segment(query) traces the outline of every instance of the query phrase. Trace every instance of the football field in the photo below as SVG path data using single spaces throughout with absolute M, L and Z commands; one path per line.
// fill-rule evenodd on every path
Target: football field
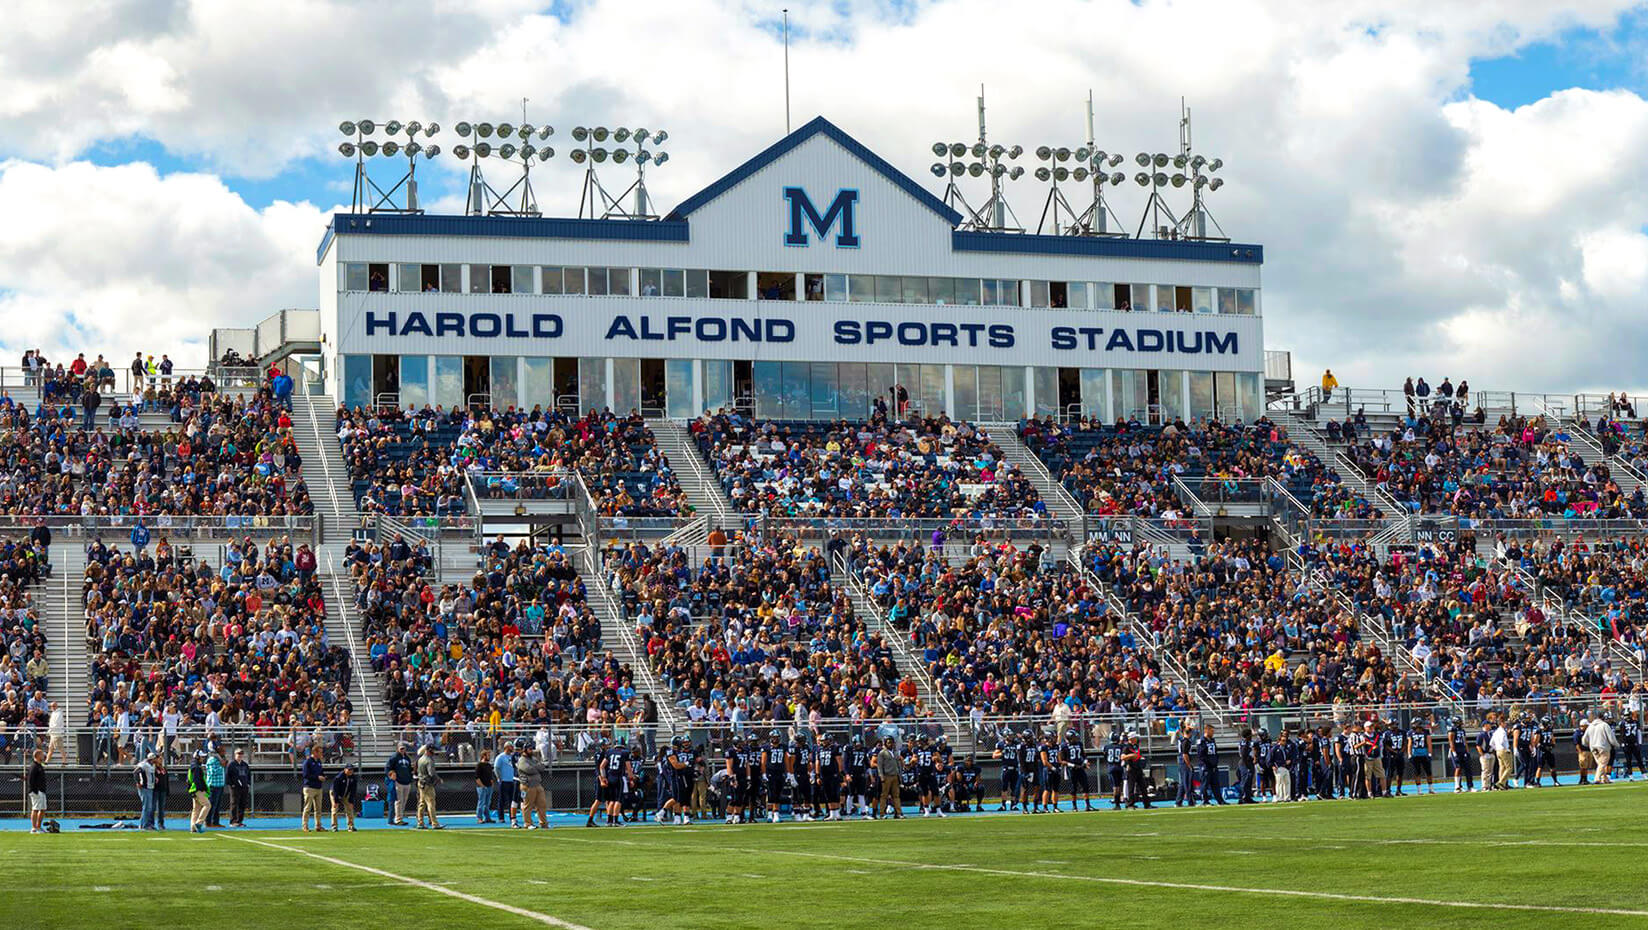
M 884 927 L 1159 927 L 1256 925 L 1265 927 L 1648 926 L 1648 885 L 1641 865 L 1648 850 L 1648 783 L 1405 799 L 1117 813 L 983 816 L 812 824 L 607 828 L 559 827 L 546 831 L 449 829 L 442 832 L 372 829 L 353 834 L 307 834 L 288 829 L 163 835 L 66 829 L 58 836 L 0 832 L 0 925 L 11 927 L 366 927 Z

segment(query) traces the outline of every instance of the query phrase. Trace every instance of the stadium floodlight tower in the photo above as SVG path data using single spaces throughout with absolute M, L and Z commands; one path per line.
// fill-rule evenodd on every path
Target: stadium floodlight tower
M 575 164 L 584 166 L 585 172 L 580 195 L 579 217 L 610 219 L 656 219 L 645 184 L 645 170 L 648 163 L 657 166 L 667 163 L 669 155 L 646 148 L 649 141 L 654 148 L 669 138 L 667 131 L 650 132 L 644 129 L 594 127 L 576 126 L 571 137 L 583 147 L 571 150 L 570 157 Z M 615 197 L 600 182 L 596 166 L 610 159 L 615 164 L 624 164 L 633 159 L 636 163 L 637 180 Z M 634 195 L 633 207 L 625 208 L 624 198 Z M 632 141 L 635 147 L 633 151 L 623 146 Z M 606 145 L 609 139 L 615 144 L 610 149 Z
M 487 208 L 488 215 L 536 216 L 540 213 L 531 183 L 530 172 L 534 164 L 553 157 L 554 149 L 542 143 L 555 133 L 553 127 L 547 125 L 539 127 L 523 121 L 518 127 L 500 123 L 495 129 L 500 139 L 512 138 L 520 141 L 503 141 L 494 152 L 503 161 L 518 160 L 522 170 L 519 179 L 501 194 L 496 194 Z M 492 190 L 483 185 L 482 191 Z
M 418 155 L 432 159 L 442 151 L 438 145 L 418 142 L 420 135 L 426 139 L 439 132 L 439 124 L 432 122 L 426 126 L 415 120 L 404 123 L 396 119 L 381 123 L 370 119 L 344 121 L 339 124 L 340 133 L 351 138 L 338 146 L 339 155 L 355 160 L 351 213 L 420 213 L 415 172 Z M 407 169 L 396 182 L 385 191 L 370 176 L 366 160 L 380 155 L 389 159 L 403 155 L 408 159 Z M 371 138 L 380 131 L 391 137 L 404 133 L 408 137 L 404 143 L 391 138 L 381 143 Z
M 1010 164 L 1023 154 L 1023 146 L 990 144 L 987 139 L 983 85 L 977 99 L 978 123 L 978 139 L 970 145 L 963 142 L 934 142 L 930 149 L 939 160 L 931 165 L 931 173 L 937 178 L 949 178 L 943 198 L 946 204 L 963 216 L 961 229 L 996 232 L 1024 232 L 1004 195 L 1004 182 L 1017 180 L 1025 174 L 1022 167 Z M 972 208 L 957 184 L 957 179 L 965 175 L 975 178 L 989 176 L 992 195 L 979 209 Z
M 1106 152 L 1097 148 L 1094 133 L 1093 97 L 1090 90 L 1087 101 L 1086 142 L 1084 149 L 1087 154 L 1084 164 L 1072 171 L 1073 176 L 1084 168 L 1092 187 L 1092 200 L 1068 230 L 1072 235 L 1118 237 L 1126 237 L 1125 230 L 1106 202 L 1104 189 L 1107 184 L 1113 187 L 1124 183 L 1126 176 L 1123 172 L 1115 170 L 1125 159 L 1121 154 Z
M 1142 238 L 1146 225 L 1150 227 L 1153 238 L 1171 238 L 1177 219 L 1161 194 L 1161 189 L 1169 185 L 1170 179 L 1164 170 L 1172 161 L 1165 153 L 1140 152 L 1134 158 L 1141 170 L 1134 176 L 1137 185 L 1151 189 L 1135 237 Z M 1167 221 L 1164 225 L 1162 220 L 1165 215 Z
M 1170 180 L 1174 187 L 1190 186 L 1192 191 L 1192 204 L 1186 214 L 1173 226 L 1177 238 L 1229 242 L 1228 237 L 1208 210 L 1204 200 L 1204 191 L 1215 191 L 1223 186 L 1223 179 L 1212 175 L 1224 165 L 1221 158 L 1209 159 L 1193 151 L 1191 132 L 1191 114 L 1181 98 L 1180 152 L 1173 160 L 1174 167 L 1179 170 Z M 1209 225 L 1218 235 L 1209 235 Z
M 1037 228 L 1038 235 L 1059 235 L 1067 232 L 1074 234 L 1078 216 L 1062 193 L 1059 183 L 1073 178 L 1077 183 L 1087 180 L 1088 170 L 1084 163 L 1091 159 L 1091 151 L 1084 146 L 1073 150 L 1066 147 L 1053 147 L 1042 145 L 1035 150 L 1036 158 L 1047 163 L 1035 169 L 1035 179 L 1051 184 Z M 1073 170 L 1066 165 L 1072 158 L 1077 162 Z
M 658 218 L 646 187 L 646 171 L 649 164 L 655 167 L 665 165 L 669 160 L 669 154 L 656 149 L 670 138 L 666 130 L 631 129 L 620 127 L 611 131 L 612 148 L 598 147 L 595 143 L 606 139 L 604 128 L 589 129 L 579 127 L 574 130 L 574 139 L 585 143 L 585 148 L 573 150 L 571 156 L 575 162 L 586 165 L 586 174 L 580 201 L 580 216 L 585 216 L 586 207 L 592 217 L 598 208 L 602 219 L 654 220 Z M 610 195 L 599 182 L 594 165 L 608 158 L 617 165 L 633 163 L 637 178 L 618 195 Z
M 459 137 L 469 141 L 454 146 L 453 154 L 461 160 L 470 161 L 470 170 L 464 214 L 475 216 L 486 215 L 494 211 L 504 199 L 486 181 L 482 172 L 481 161 L 495 154 L 501 155 L 501 146 L 495 147 L 492 141 L 494 135 L 501 140 L 513 137 L 514 127 L 508 123 L 495 124 L 488 122 L 459 121 L 454 128 Z M 497 212 L 509 213 L 514 211 L 504 209 Z M 511 142 L 511 157 L 515 153 Z

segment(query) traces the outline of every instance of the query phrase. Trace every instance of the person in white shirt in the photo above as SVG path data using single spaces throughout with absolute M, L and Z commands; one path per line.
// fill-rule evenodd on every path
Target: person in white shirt
M 61 763 L 67 764 L 66 753 L 67 732 L 66 715 L 56 702 L 50 702 L 49 707 L 49 713 L 48 732 L 49 736 L 45 762 L 49 765 L 55 753 Z
M 1500 789 L 1508 789 L 1515 762 L 1509 735 L 1504 725 L 1503 719 L 1496 721 L 1496 726 L 1490 738 L 1490 749 L 1494 752 L 1496 760 L 1496 778 L 1494 787 Z
M 1583 738 L 1584 745 L 1589 749 L 1596 764 L 1595 781 L 1599 784 L 1611 783 L 1611 766 L 1613 751 L 1620 745 L 1611 724 L 1597 711 L 1591 711 L 1591 721 L 1585 731 Z
M 162 718 L 162 726 L 164 761 L 170 764 L 176 757 L 176 745 L 181 719 L 181 715 L 173 703 L 167 702 Z

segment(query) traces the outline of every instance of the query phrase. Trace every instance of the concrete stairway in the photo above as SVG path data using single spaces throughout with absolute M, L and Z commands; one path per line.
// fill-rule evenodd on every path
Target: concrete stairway
M 650 419 L 647 424 L 654 434 L 657 445 L 667 458 L 690 503 L 700 517 L 706 517 L 714 524 L 730 529 L 739 525 L 737 513 L 709 464 L 705 462 L 696 444 L 687 429 L 673 420 L 665 419 Z
M 353 584 L 335 555 L 325 552 L 320 554 L 321 572 L 319 579 L 326 605 L 325 628 L 329 645 L 347 649 L 352 661 L 352 673 L 349 697 L 354 709 L 354 720 L 361 729 L 363 742 L 361 750 L 367 760 L 380 758 L 392 752 L 394 740 L 393 718 L 383 696 L 381 679 L 372 669 L 365 645 L 359 617 L 355 609 Z
M 654 674 L 642 643 L 624 616 L 620 603 L 608 586 L 599 566 L 599 554 L 585 547 L 576 560 L 577 571 L 585 584 L 588 602 L 601 624 L 603 651 L 610 652 L 623 664 L 628 665 L 634 673 L 634 685 L 638 691 L 651 695 L 658 709 L 660 728 L 670 733 L 684 733 L 687 728 L 686 717 L 667 688 Z
M 868 629 L 880 634 L 891 650 L 893 662 L 902 679 L 909 678 L 915 682 L 920 700 L 944 726 L 957 750 L 972 751 L 972 734 L 963 724 L 963 710 L 953 706 L 940 693 L 924 665 L 916 655 L 907 634 L 895 628 L 878 605 L 874 603 L 865 587 L 849 570 L 844 561 L 838 558 L 831 562 L 831 583 L 846 594 L 856 616 L 864 620 Z
M 1348 459 L 1326 440 L 1317 423 L 1300 412 L 1281 408 L 1272 408 L 1266 412 L 1272 420 L 1286 429 L 1290 441 L 1310 452 L 1326 465 L 1336 471 L 1345 486 L 1367 499 L 1389 516 L 1399 516 L 1407 513 L 1404 508 L 1354 467 Z
M 1053 477 L 1043 463 L 1019 438 L 1011 424 L 999 424 L 986 428 L 990 440 L 1002 449 L 1004 459 L 1015 467 L 1034 485 L 1052 516 L 1067 522 L 1075 539 L 1081 539 L 1081 530 L 1085 515 L 1084 510 L 1059 480 Z
M 85 725 L 89 711 L 90 650 L 85 633 L 85 617 L 80 598 L 86 561 L 83 541 L 79 539 L 60 540 L 52 548 L 53 574 L 34 595 L 47 636 L 50 673 L 48 698 L 64 710 L 69 727 Z
M 1194 679 L 1170 649 L 1157 646 L 1153 634 L 1112 590 L 1084 563 L 1080 552 L 1071 552 L 1069 559 L 1070 564 L 1087 582 L 1100 592 L 1107 605 L 1119 615 L 1121 627 L 1129 632 L 1142 650 L 1157 659 L 1164 681 L 1190 697 L 1203 716 L 1203 721 L 1225 729 L 1230 723 L 1225 704 Z
M 324 542 L 347 541 L 361 520 L 350 486 L 349 474 L 335 430 L 335 404 L 328 394 L 298 394 L 293 397 L 293 433 L 303 464 L 303 475 L 316 510 L 324 522 Z

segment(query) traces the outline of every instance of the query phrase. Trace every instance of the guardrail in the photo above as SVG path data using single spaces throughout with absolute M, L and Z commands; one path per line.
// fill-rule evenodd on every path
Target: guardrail
M 222 515 L 194 516 L 163 514 L 145 515 L 72 515 L 35 514 L 31 515 L 0 515 L 0 533 L 29 531 L 38 526 L 45 526 L 57 534 L 72 538 L 91 538 L 111 533 L 125 535 L 141 522 L 154 534 L 186 539 L 208 540 L 247 536 L 306 536 L 317 540 L 324 523 L 322 514 L 286 515 Z
M 972 517 L 948 519 L 926 518 L 847 518 L 825 517 L 812 518 L 776 517 L 757 514 L 745 514 L 745 527 L 765 534 L 776 532 L 825 541 L 844 536 L 861 535 L 883 541 L 930 543 L 936 530 L 943 530 L 947 544 L 963 545 L 979 536 L 994 540 L 1029 543 L 1035 540 L 1049 545 L 1055 542 L 1076 543 L 1069 523 L 1061 519 L 1043 518 L 1012 519 L 988 517 Z

